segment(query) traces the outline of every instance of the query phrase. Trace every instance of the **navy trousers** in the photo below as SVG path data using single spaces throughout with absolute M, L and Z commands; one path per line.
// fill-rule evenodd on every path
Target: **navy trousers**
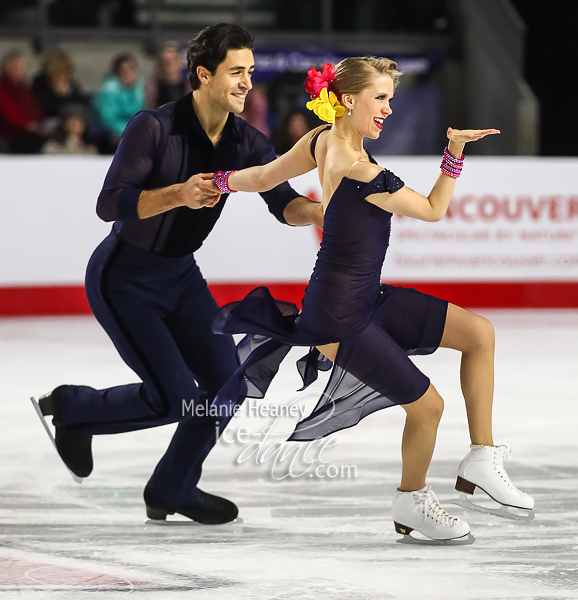
M 238 367 L 233 337 L 212 333 L 212 321 L 219 308 L 192 255 L 179 258 L 167 258 L 140 250 L 119 240 L 113 231 L 93 253 L 87 269 L 86 292 L 93 314 L 108 334 L 126 364 L 138 375 L 142 382 L 99 390 L 86 386 L 67 385 L 59 389 L 54 408 L 54 421 L 89 434 L 111 434 L 154 427 L 179 421 L 179 425 L 166 453 L 157 466 L 147 486 L 156 497 L 181 505 L 194 500 L 203 462 L 229 419 L 195 415 L 189 407 L 209 404 L 216 393 Z

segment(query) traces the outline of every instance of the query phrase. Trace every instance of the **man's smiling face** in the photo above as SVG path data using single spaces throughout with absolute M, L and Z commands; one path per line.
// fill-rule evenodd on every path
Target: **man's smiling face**
M 210 98 L 212 102 L 228 112 L 241 113 L 244 109 L 244 105 L 247 94 L 252 87 L 251 78 L 254 68 L 254 59 L 252 51 L 247 48 L 235 50 L 228 50 L 225 60 L 218 66 L 214 75 L 210 75 L 208 80 Z

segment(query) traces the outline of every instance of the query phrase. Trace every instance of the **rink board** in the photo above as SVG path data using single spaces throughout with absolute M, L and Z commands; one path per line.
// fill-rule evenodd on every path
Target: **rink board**
M 385 282 L 414 286 L 466 306 L 489 307 L 578 307 L 578 159 L 468 157 L 445 220 L 438 223 L 426 223 L 403 217 L 393 216 L 391 245 L 382 276 Z M 0 246 L 2 261 L 0 272 L 0 315 L 49 314 L 81 314 L 88 311 L 83 291 L 84 269 L 93 250 L 107 234 L 112 224 L 100 221 L 95 214 L 96 200 L 110 162 L 110 157 L 0 157 L 0 177 L 5 218 L 0 222 Z M 195 256 L 220 303 L 235 299 L 256 285 L 267 284 L 282 298 L 299 302 L 314 264 L 321 235 L 315 227 L 295 228 L 278 224 L 258 195 L 239 193 L 231 196 L 212 234 Z M 439 172 L 439 157 L 381 157 L 378 162 L 398 174 L 410 187 L 427 195 Z M 292 181 L 295 190 L 318 200 L 322 195 L 315 170 Z

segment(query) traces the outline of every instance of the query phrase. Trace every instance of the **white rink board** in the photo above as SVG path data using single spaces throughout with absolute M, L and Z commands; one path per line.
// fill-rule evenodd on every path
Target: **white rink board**
M 578 160 L 473 157 L 466 160 L 462 177 L 458 182 L 446 217 L 438 223 L 428 223 L 396 216 L 393 223 L 391 246 L 386 265 L 387 280 L 401 281 L 578 281 Z M 427 158 L 410 161 L 389 159 L 385 164 L 405 180 L 408 186 L 423 194 L 429 193 L 440 161 Z
M 510 158 L 468 157 L 457 185 L 448 216 L 440 223 L 426 223 L 394 216 L 391 244 L 383 279 L 398 282 L 453 281 L 578 281 L 578 159 Z M 0 195 L 4 217 L 0 222 L 0 285 L 81 284 L 86 264 L 94 248 L 110 229 L 110 224 L 100 221 L 95 214 L 96 200 L 110 161 L 110 157 L 14 157 L 0 156 Z M 231 196 L 221 218 L 197 257 L 206 278 L 214 282 L 307 281 L 314 263 L 319 239 L 315 228 L 292 228 L 281 225 L 269 214 L 258 194 L 239 194 Z M 440 157 L 384 157 L 377 160 L 401 177 L 409 186 L 427 195 L 439 172 Z M 320 188 L 315 171 L 294 180 L 293 185 L 298 192 L 320 197 Z

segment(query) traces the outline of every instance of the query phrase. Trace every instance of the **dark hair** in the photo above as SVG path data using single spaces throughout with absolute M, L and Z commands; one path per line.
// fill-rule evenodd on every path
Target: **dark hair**
M 290 150 L 295 143 L 295 141 L 290 138 L 288 129 L 292 120 L 296 115 L 300 115 L 304 118 L 308 128 L 310 130 L 318 126 L 319 122 L 312 113 L 304 109 L 296 107 L 292 107 L 285 115 L 281 121 L 279 127 L 272 132 L 271 141 L 277 154 L 280 155 L 285 153 Z
M 68 119 L 73 118 L 79 118 L 83 120 L 85 124 L 85 129 L 81 139 L 87 144 L 92 141 L 87 126 L 87 111 L 83 105 L 75 103 L 71 103 L 63 107 L 59 114 L 59 119 L 58 124 L 51 138 L 54 141 L 60 144 L 64 144 L 66 140 L 66 135 L 65 124 Z
M 214 75 L 217 68 L 226 58 L 228 50 L 253 49 L 254 40 L 252 34 L 244 28 L 234 24 L 218 23 L 202 30 L 189 44 L 187 54 L 188 78 L 191 87 L 194 91 L 200 87 L 200 81 L 197 75 L 197 66 L 203 66 Z
M 111 69 L 113 74 L 118 77 L 120 73 L 120 68 L 122 64 L 126 62 L 130 62 L 137 66 L 138 66 L 136 59 L 132 54 L 128 53 L 124 53 L 116 56 L 113 60 Z

